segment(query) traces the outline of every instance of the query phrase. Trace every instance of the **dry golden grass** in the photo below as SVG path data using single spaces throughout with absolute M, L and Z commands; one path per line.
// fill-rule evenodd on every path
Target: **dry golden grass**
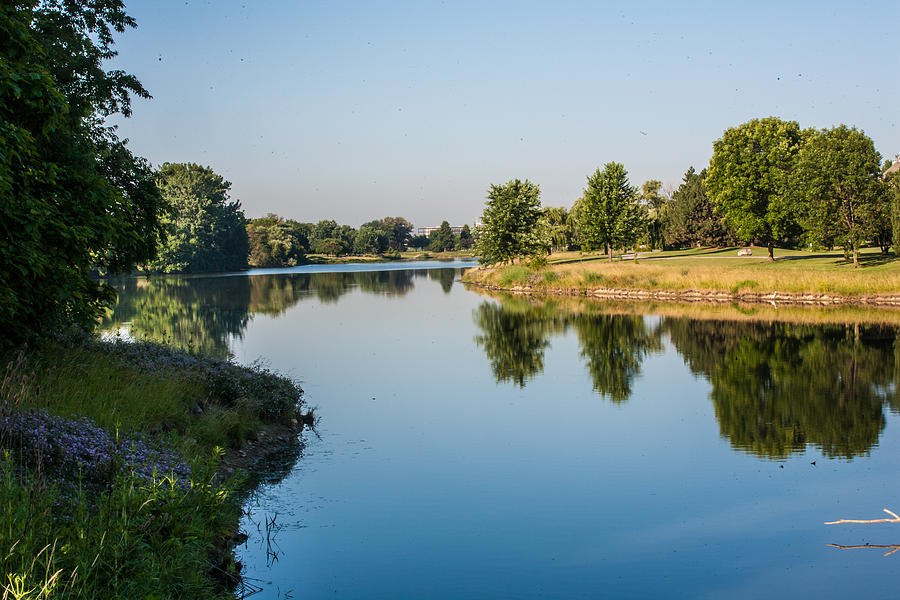
M 468 272 L 465 279 L 479 284 L 503 287 L 523 286 L 538 290 L 608 288 L 655 290 L 706 290 L 732 293 L 746 292 L 826 293 L 847 296 L 900 293 L 900 261 L 887 258 L 873 252 L 864 255 L 864 267 L 856 268 L 845 262 L 839 254 L 805 256 L 795 252 L 791 258 L 770 262 L 759 258 L 739 259 L 721 254 L 717 257 L 690 255 L 682 257 L 643 259 L 636 263 L 629 260 L 617 260 L 611 263 L 602 258 L 576 262 L 577 253 L 553 256 L 548 267 L 538 270 L 529 269 L 524 265 L 475 270 Z

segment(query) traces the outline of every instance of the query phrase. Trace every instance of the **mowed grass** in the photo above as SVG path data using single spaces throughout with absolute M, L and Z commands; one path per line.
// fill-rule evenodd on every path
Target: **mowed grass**
M 900 261 L 875 249 L 866 249 L 861 255 L 861 268 L 856 268 L 838 252 L 809 253 L 801 251 L 776 249 L 776 262 L 767 261 L 765 248 L 754 248 L 752 257 L 736 257 L 737 248 L 642 253 L 637 263 L 629 259 L 610 262 L 603 255 L 582 255 L 570 252 L 551 255 L 547 268 L 531 269 L 524 264 L 468 271 L 464 281 L 507 288 L 520 286 L 538 289 L 567 289 L 612 288 L 661 290 L 706 290 L 736 293 L 743 291 L 840 294 L 849 296 L 896 293 L 900 292 Z

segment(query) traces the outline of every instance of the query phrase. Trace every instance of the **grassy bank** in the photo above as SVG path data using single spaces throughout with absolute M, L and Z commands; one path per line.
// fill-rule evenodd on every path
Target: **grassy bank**
M 73 339 L 50 341 L 6 356 L 0 384 L 0 553 L 2 598 L 233 598 L 227 584 L 236 573 L 230 541 L 237 528 L 243 487 L 241 476 L 223 477 L 220 467 L 227 454 L 239 452 L 264 429 L 279 426 L 295 431 L 302 404 L 302 390 L 292 381 L 259 367 L 243 367 L 230 363 L 177 352 L 155 344 Z
M 777 250 L 775 262 L 766 261 L 764 249 L 755 249 L 752 257 L 736 257 L 736 248 L 641 254 L 637 263 L 631 260 L 608 261 L 606 257 L 565 253 L 551 256 L 546 266 L 534 268 L 524 264 L 469 270 L 463 281 L 501 289 L 526 289 L 549 292 L 558 291 L 584 292 L 600 288 L 685 291 L 690 290 L 704 290 L 735 294 L 743 291 L 830 294 L 848 296 L 897 293 L 900 289 L 900 262 L 871 248 L 861 254 L 862 267 L 857 269 L 839 253 L 810 253 Z

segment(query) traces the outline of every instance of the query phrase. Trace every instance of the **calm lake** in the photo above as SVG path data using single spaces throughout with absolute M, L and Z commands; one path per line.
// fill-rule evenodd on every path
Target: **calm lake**
M 878 519 L 885 508 L 900 512 L 900 389 L 900 341 L 897 330 L 860 311 L 842 323 L 840 313 L 799 309 L 669 308 L 636 305 L 487 297 L 457 282 L 467 262 L 296 267 L 215 277 L 133 279 L 122 283 L 120 303 L 107 326 L 248 363 L 258 359 L 300 380 L 321 422 L 294 467 L 263 485 L 248 505 L 244 526 L 251 539 L 238 550 L 249 583 L 263 589 L 252 598 L 626 598 L 895 597 L 900 557 L 888 548 L 843 549 L 831 546 L 900 545 L 898 524 L 823 525 L 841 518 Z

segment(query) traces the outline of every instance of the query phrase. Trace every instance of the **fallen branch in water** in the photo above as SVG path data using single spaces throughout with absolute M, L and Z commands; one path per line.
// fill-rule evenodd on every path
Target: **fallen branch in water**
M 841 549 L 864 549 L 869 548 L 882 549 L 886 549 L 890 548 L 891 550 L 882 555 L 886 557 L 900 550 L 900 544 L 896 545 L 873 545 L 869 544 L 861 545 L 855 545 L 849 546 L 834 544 L 827 544 L 825 545 Z
M 882 510 L 894 518 L 889 519 L 855 520 L 853 519 L 843 519 L 831 522 L 825 522 L 825 525 L 851 523 L 861 524 L 884 523 L 900 523 L 900 516 L 893 512 L 887 509 Z

